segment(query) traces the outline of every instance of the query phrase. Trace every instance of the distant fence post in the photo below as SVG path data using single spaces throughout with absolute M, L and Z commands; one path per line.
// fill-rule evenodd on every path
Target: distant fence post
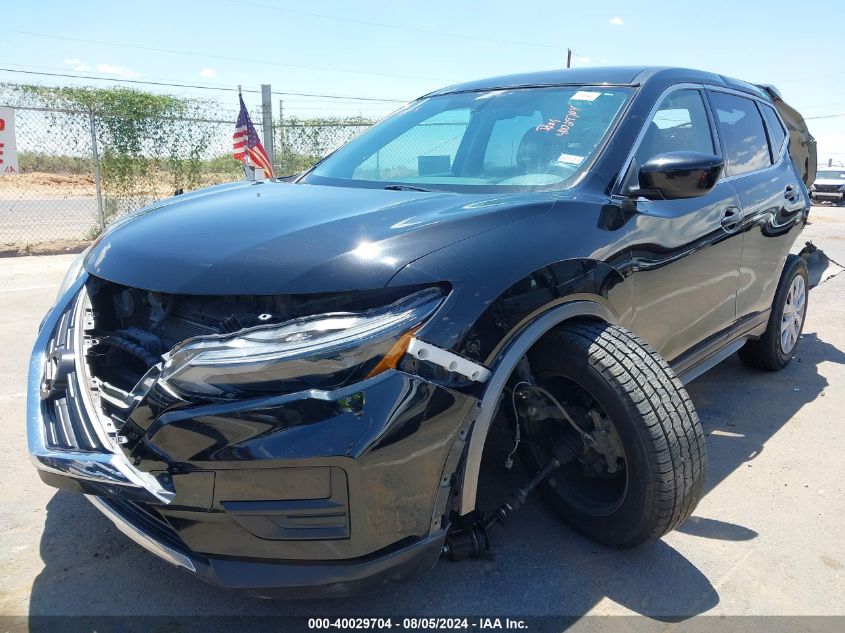
M 279 175 L 282 176 L 288 175 L 285 166 L 285 140 L 283 124 L 284 126 L 284 108 L 283 99 L 279 99 L 278 138 L 278 144 L 279 154 L 278 161 Z
M 271 97 L 271 84 L 261 84 L 264 145 L 271 163 L 269 164 L 274 165 L 274 143 L 272 106 Z
M 99 154 L 97 141 L 95 116 L 92 109 L 89 113 L 89 118 L 92 148 L 94 171 L 96 193 L 98 209 L 98 218 L 99 226 L 101 231 L 105 231 L 105 219 L 102 192 Z

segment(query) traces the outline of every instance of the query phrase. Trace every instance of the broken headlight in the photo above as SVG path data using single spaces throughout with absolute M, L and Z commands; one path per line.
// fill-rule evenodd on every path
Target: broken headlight
M 229 398 L 244 394 L 255 395 L 288 393 L 309 388 L 330 389 L 362 379 L 394 366 L 406 349 L 414 329 L 432 314 L 444 299 L 441 291 L 435 288 L 416 292 L 387 306 L 361 312 L 332 313 L 294 319 L 283 323 L 257 326 L 230 334 L 205 336 L 188 339 L 166 354 L 159 381 L 179 394 L 206 398 Z

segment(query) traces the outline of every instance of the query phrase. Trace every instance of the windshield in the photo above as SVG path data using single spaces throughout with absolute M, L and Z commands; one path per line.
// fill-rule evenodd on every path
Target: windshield
M 818 179 L 838 179 L 845 180 L 845 170 L 840 171 L 838 170 L 818 170 L 816 177 Z
M 581 86 L 516 89 L 448 94 L 416 101 L 369 130 L 331 155 L 302 178 L 299 182 L 365 187 L 414 188 L 453 191 L 511 191 L 531 189 L 559 189 L 571 186 L 594 155 L 632 91 L 628 88 L 586 87 Z

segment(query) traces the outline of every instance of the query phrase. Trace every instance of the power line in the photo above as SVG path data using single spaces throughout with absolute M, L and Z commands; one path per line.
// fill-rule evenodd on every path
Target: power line
M 176 83 L 146 80 L 142 80 L 108 77 L 102 77 L 91 75 L 26 70 L 0 67 L 0 71 L 12 73 L 41 76 L 83 79 L 124 83 L 150 85 L 196 89 L 211 90 L 233 92 L 238 92 L 238 88 L 224 87 L 214 87 L 205 85 Z M 250 89 L 241 89 L 245 93 L 260 93 L 260 90 Z
M 0 71 L 4 72 L 40 76 L 81 79 L 143 85 L 147 85 L 228 92 L 238 92 L 237 88 L 229 87 L 159 81 L 130 79 L 107 77 L 100 77 L 91 75 L 25 70 L 0 67 Z M 273 90 L 272 94 L 278 96 L 286 96 L 307 97 L 323 99 L 403 104 L 408 102 L 412 99 L 394 99 L 320 93 L 313 93 Z M 812 120 L 845 117 L 845 112 L 805 117 L 805 120 Z M 245 93 L 260 94 L 261 90 L 253 89 L 241 89 Z
M 776 84 L 791 83 L 809 81 L 814 81 L 820 79 L 826 79 L 844 74 L 845 72 L 836 72 L 822 75 L 807 76 L 799 78 L 792 78 L 778 79 Z
M 453 81 L 449 79 L 432 77 L 349 69 L 321 66 L 297 64 L 271 61 L 264 59 L 233 57 L 175 49 L 161 48 L 141 45 L 80 38 L 4 28 L 0 30 L 7 32 L 28 36 L 100 45 L 126 48 L 145 51 L 189 56 L 207 59 L 213 59 L 283 67 L 334 72 L 408 79 L 416 79 L 442 81 Z
M 471 35 L 464 33 L 459 33 L 443 31 L 427 28 L 393 24 L 334 15 L 325 14 L 294 9 L 245 0 L 229 0 L 229 2 L 253 7 L 273 10 L 286 13 L 357 24 L 402 31 L 458 38 L 462 40 L 473 40 L 501 44 L 530 47 L 549 48 L 567 50 L 567 46 L 526 41 L 522 41 Z
M 80 68 L 74 68 L 51 66 L 5 62 L 9 66 L 15 69 L 30 70 L 40 70 L 55 73 L 81 73 L 94 72 L 99 73 L 94 77 L 99 80 L 101 79 L 105 81 L 120 79 L 112 75 L 104 75 L 99 71 L 93 71 L 86 65 Z M 167 82 L 175 84 L 181 84 L 180 80 L 144 75 L 147 81 L 156 82 Z M 190 85 L 191 87 L 203 89 L 216 89 L 221 88 L 220 84 L 214 84 L 206 82 L 199 82 Z M 228 86 L 223 88 L 228 90 Z M 183 95 L 188 93 L 182 93 Z
M 130 79 L 112 78 L 78 74 L 31 71 L 0 67 L 0 71 L 14 73 L 42 76 L 83 79 L 124 83 L 207 90 L 230 92 L 237 92 L 238 88 L 226 87 L 212 87 L 212 86 Z M 411 100 L 390 99 L 344 95 L 282 91 L 273 91 L 273 95 L 284 96 L 296 96 L 357 101 L 395 103 L 406 103 Z M 243 93 L 256 93 L 260 94 L 261 90 L 251 89 L 242 89 Z
M 820 115 L 808 117 L 803 117 L 807 120 L 822 119 L 832 118 L 845 117 L 845 113 L 835 113 L 837 114 Z

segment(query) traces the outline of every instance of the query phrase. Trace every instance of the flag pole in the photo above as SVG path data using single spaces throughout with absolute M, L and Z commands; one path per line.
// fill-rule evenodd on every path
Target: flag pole
M 245 180 L 250 181 L 255 181 L 255 174 L 254 169 L 249 163 L 249 157 L 248 153 L 244 156 L 243 164 L 243 168 Z M 239 112 L 241 107 L 242 99 L 242 86 L 238 83 L 239 107 Z

